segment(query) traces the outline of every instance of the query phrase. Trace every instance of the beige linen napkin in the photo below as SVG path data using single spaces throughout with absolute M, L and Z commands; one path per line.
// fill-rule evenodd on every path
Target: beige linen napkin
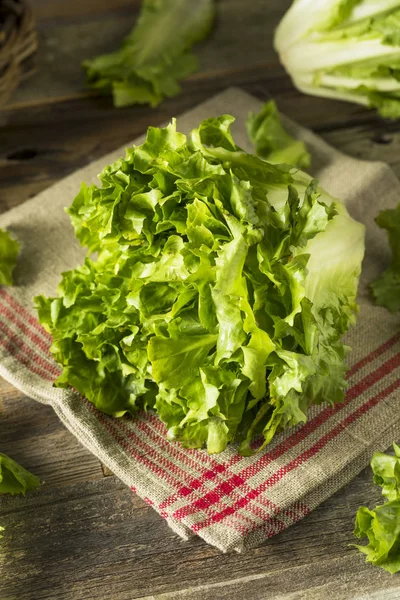
M 37 294 L 54 295 L 61 271 L 73 268 L 83 259 L 85 251 L 79 247 L 64 209 L 78 192 L 81 181 L 92 182 L 105 165 L 124 154 L 124 147 L 74 173 L 37 196 L 0 217 L 0 227 L 7 227 L 23 244 L 14 289 L 0 289 L 0 374 L 30 397 L 52 406 L 66 427 L 98 458 L 157 511 L 179 535 L 185 538 L 194 533 L 223 551 L 234 549 L 241 551 L 279 532 L 300 519 L 346 483 L 368 464 L 373 451 L 386 449 L 392 441 L 400 437 L 400 318 L 372 305 L 367 284 L 380 273 L 389 259 L 389 249 L 384 235 L 372 221 L 381 208 L 394 207 L 400 199 L 400 183 L 385 164 L 359 161 L 337 152 L 312 133 L 288 121 L 292 133 L 306 142 L 313 156 L 312 172 L 329 192 L 345 201 L 353 217 L 365 223 L 367 230 L 367 249 L 359 295 L 360 312 L 357 325 L 346 337 L 353 350 L 349 357 L 348 390 L 345 402 L 332 409 L 326 406 L 310 408 L 308 423 L 277 436 L 264 452 L 251 458 L 240 457 L 234 446 L 212 458 L 200 450 L 186 450 L 166 440 L 164 427 L 155 415 L 142 414 L 134 418 L 115 419 L 102 414 L 73 392 L 53 388 L 52 383 L 60 370 L 49 354 L 50 338 L 38 324 L 31 300 Z M 236 117 L 233 132 L 238 145 L 251 152 L 244 124 L 249 111 L 258 111 L 262 103 L 240 90 L 229 89 L 178 118 L 178 129 L 187 133 L 204 118 L 229 113 Z

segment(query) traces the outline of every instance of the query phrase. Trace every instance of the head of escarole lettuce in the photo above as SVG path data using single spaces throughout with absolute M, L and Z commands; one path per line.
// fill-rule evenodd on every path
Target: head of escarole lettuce
M 396 119 L 400 117 L 400 0 L 295 0 L 278 27 L 275 38 L 275 46 L 283 63 L 298 89 L 309 94 L 346 100 L 376 108 L 383 117 Z
M 149 128 L 145 144 L 127 149 L 126 157 L 105 168 L 100 176 L 101 186 L 83 186 L 68 211 L 78 239 L 90 252 L 83 265 L 63 274 L 56 298 L 36 298 L 41 323 L 53 336 L 52 354 L 64 369 L 56 385 L 75 387 L 102 411 L 115 416 L 153 408 L 167 427 L 169 439 L 180 441 L 186 447 L 206 447 L 211 454 L 223 451 L 229 442 L 239 441 L 242 454 L 252 453 L 257 435 L 267 444 L 278 431 L 305 421 L 310 404 L 343 400 L 346 348 L 340 339 L 354 320 L 356 291 L 364 249 L 364 227 L 350 217 L 345 207 L 326 193 L 306 174 L 286 165 L 273 165 L 239 150 L 229 130 L 234 119 L 228 115 L 203 121 L 188 137 L 176 131 L 175 120 L 165 129 Z

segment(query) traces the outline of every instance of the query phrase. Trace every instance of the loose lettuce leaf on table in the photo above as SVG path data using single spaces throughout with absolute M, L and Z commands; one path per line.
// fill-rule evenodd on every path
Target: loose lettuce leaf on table
M 5 454 L 0 453 L 0 493 L 23 494 L 40 486 L 40 479 L 28 471 L 27 470 Z
M 371 462 L 371 467 L 374 474 L 374 483 L 378 485 L 382 488 L 382 494 L 388 501 L 396 500 L 400 500 L 400 449 L 395 443 L 393 444 L 394 456 L 379 452 L 375 452 Z
M 39 487 L 40 485 L 40 479 L 27 470 L 5 454 L 0 453 L 0 494 L 13 494 L 11 495 L 21 494 L 25 495 L 25 493 Z M 2 536 L 1 532 L 4 531 L 4 527 L 0 526 L 0 539 Z
M 377 507 L 372 511 L 364 506 L 359 508 L 356 519 L 355 535 L 360 538 L 367 537 L 369 541 L 368 545 L 355 545 L 359 550 L 367 556 L 366 561 L 374 564 L 392 573 L 397 573 L 400 569 L 400 500 L 394 500 Z
M 112 93 L 115 106 L 120 107 L 136 104 L 149 104 L 156 107 L 165 97 L 177 95 L 180 90 L 179 82 L 198 69 L 198 60 L 191 52 L 191 46 L 203 39 L 210 33 L 214 19 L 214 0 L 143 0 L 141 12 L 137 24 L 123 42 L 121 49 L 84 62 L 83 66 L 90 86 L 107 94 Z
M 309 167 L 311 163 L 311 157 L 303 142 L 294 138 L 286 131 L 281 122 L 280 116 L 275 102 L 271 100 L 264 105 L 260 112 L 256 114 L 251 112 L 246 122 L 247 131 L 249 136 L 255 147 L 257 155 L 271 163 L 276 164 L 286 163 L 290 165 L 305 169 Z
M 357 511 L 354 535 L 359 538 L 367 537 L 369 542 L 367 545 L 355 545 L 359 550 L 367 556 L 366 560 L 392 573 L 400 572 L 400 448 L 393 443 L 394 455 L 385 454 L 380 452 L 375 452 L 370 465 L 374 474 L 374 482 L 382 488 L 382 494 L 388 501 L 372 510 L 364 506 L 360 507 Z
M 236 147 L 230 131 L 233 117 L 225 115 L 204 120 L 188 137 L 177 131 L 175 120 L 166 129 L 149 128 L 145 143 L 128 149 L 125 157 L 102 170 L 99 186 L 83 186 L 68 211 L 78 239 L 91 253 L 80 267 L 63 274 L 56 298 L 36 298 L 40 322 L 53 335 L 52 354 L 64 369 L 56 385 L 74 387 L 101 410 L 117 417 L 143 408 L 155 410 L 167 427 L 169 438 L 189 447 L 207 446 L 209 453 L 221 452 L 232 441 L 240 442 L 243 455 L 254 452 L 253 440 L 261 434 L 265 446 L 277 432 L 306 421 L 308 407 L 313 403 L 342 401 L 345 387 L 345 356 L 348 350 L 340 339 L 355 320 L 357 287 L 364 250 L 364 227 L 350 217 L 344 205 L 327 194 L 310 176 L 287 165 L 273 165 Z
M 12 278 L 13 271 L 16 265 L 17 258 L 19 251 L 19 243 L 11 237 L 9 233 L 1 229 L 0 230 L 0 285 L 13 285 L 13 276 Z

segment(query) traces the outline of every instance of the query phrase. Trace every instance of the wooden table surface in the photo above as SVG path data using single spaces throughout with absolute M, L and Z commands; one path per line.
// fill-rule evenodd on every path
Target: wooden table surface
M 45 480 L 42 490 L 22 498 L 2 496 L 0 504 L 0 524 L 6 526 L 6 534 L 0 544 L 0 600 L 140 600 L 184 598 L 188 600 L 297 599 L 400 599 L 400 578 L 365 564 L 363 557 L 350 547 L 355 512 L 360 504 L 374 505 L 380 501 L 379 491 L 372 483 L 369 469 L 298 524 L 245 555 L 222 554 L 199 539 L 183 542 L 171 531 L 163 520 L 96 460 L 63 427 L 50 409 L 25 397 L 6 382 L 0 380 L 0 448 Z M 24 83 L 0 114 L 0 211 L 21 203 L 72 171 L 143 133 L 149 125 L 158 125 L 233 84 L 263 99 L 273 95 L 282 111 L 319 134 L 337 148 L 359 158 L 386 160 L 400 177 L 400 123 L 385 123 L 374 114 L 354 105 L 303 96 L 294 89 L 272 49 L 272 32 L 291 0 L 218 0 L 218 24 L 211 38 L 197 47 L 202 69 L 183 84 L 182 94 L 153 109 L 142 107 L 114 109 L 110 99 L 97 97 L 86 90 L 80 64 L 83 59 L 114 48 L 129 30 L 138 13 L 140 0 L 33 0 L 40 40 L 37 74 Z

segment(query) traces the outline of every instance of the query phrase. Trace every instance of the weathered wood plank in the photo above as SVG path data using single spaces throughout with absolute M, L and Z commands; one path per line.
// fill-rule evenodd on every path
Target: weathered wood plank
M 339 600 L 349 600 L 377 590 L 400 596 L 400 585 L 396 578 L 381 570 L 366 565 L 363 557 L 350 547 L 355 510 L 362 503 L 373 505 L 380 500 L 379 490 L 372 485 L 370 470 L 365 470 L 361 475 L 304 520 L 263 545 L 243 555 L 233 554 L 223 555 L 200 540 L 181 541 L 154 512 L 114 477 L 58 489 L 45 490 L 22 498 L 1 498 L 0 503 L 0 521 L 6 528 L 2 557 L 1 599 L 16 597 L 20 600 L 81 600 L 152 598 L 169 600 L 182 597 L 188 600 L 241 599 L 249 595 L 256 599 L 291 599 L 324 600 L 329 597 Z
M 125 0 L 113 1 L 108 8 L 107 2 L 79 2 L 67 3 L 57 0 L 54 7 L 44 0 L 35 0 L 33 4 L 36 11 L 40 46 L 37 58 L 37 71 L 35 75 L 23 83 L 10 102 L 11 106 L 27 103 L 36 103 L 88 95 L 81 64 L 83 60 L 118 48 L 123 38 L 134 25 L 139 9 L 139 1 L 129 3 Z M 257 65 L 278 65 L 278 58 L 273 48 L 273 32 L 291 0 L 276 0 L 266 5 L 264 0 L 255 0 L 244 7 L 242 0 L 220 0 L 217 4 L 218 19 L 215 30 L 210 38 L 196 47 L 196 54 L 200 57 L 200 74 L 217 74 L 223 69 L 245 68 Z M 284 71 L 280 68 L 282 76 Z
M 238 72 L 215 79 L 203 81 L 201 86 L 195 82 L 188 82 L 179 98 L 167 100 L 159 108 L 134 107 L 121 110 L 112 109 L 109 99 L 85 99 L 47 105 L 46 111 L 41 105 L 0 112 L 0 210 L 4 211 L 26 200 L 64 176 L 121 145 L 129 143 L 151 125 L 159 125 L 231 85 L 236 84 L 263 99 L 273 95 L 282 111 L 302 124 L 326 134 L 339 127 L 339 134 L 326 138 L 338 148 L 351 153 L 355 153 L 355 144 L 347 145 L 352 141 L 355 126 L 359 127 L 356 139 L 372 140 L 367 149 L 377 152 L 381 146 L 379 142 L 388 128 L 385 123 L 363 109 L 346 103 L 328 102 L 322 99 L 309 99 L 292 90 L 288 81 L 286 89 L 273 90 L 274 80 L 264 79 L 264 73 L 255 68 L 251 71 Z M 387 161 L 396 163 L 399 154 L 392 150 L 386 155 Z M 398 130 L 398 125 L 390 125 L 393 136 Z M 351 131 L 345 133 L 349 123 L 353 126 Z M 364 152 L 364 158 L 369 158 L 368 152 Z
M 68 19 L 74 19 L 82 17 L 93 16 L 94 12 L 99 17 L 104 14 L 108 15 L 123 8 L 130 10 L 140 5 L 141 0 L 87 0 L 83 2 L 79 0 L 70 0 L 66 3 L 65 0 L 53 0 L 50 2 L 47 0 L 33 0 L 31 3 L 33 7 L 36 19 L 39 23 L 48 20 L 54 21 L 60 19 L 64 21 Z
M 333 146 L 339 148 L 344 152 L 359 159 L 382 161 L 390 165 L 400 178 L 400 122 L 394 123 L 380 123 L 375 126 L 371 125 L 363 125 L 347 127 L 343 130 L 324 131 L 320 134 Z
M 44 406 L 24 396 L 9 384 L 0 379 L 0 450 L 13 458 L 40 477 L 43 483 L 43 488 L 59 486 L 96 479 L 100 479 L 104 477 L 100 461 L 90 453 L 69 433 L 49 406 Z

